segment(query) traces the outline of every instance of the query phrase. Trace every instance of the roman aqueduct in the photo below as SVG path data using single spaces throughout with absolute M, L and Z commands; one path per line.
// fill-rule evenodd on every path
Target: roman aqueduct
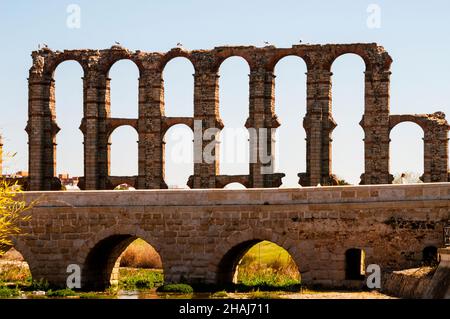
M 332 62 L 343 54 L 352 53 L 359 55 L 365 62 L 365 110 L 360 124 L 364 131 L 364 147 L 365 165 L 360 184 L 390 184 L 393 178 L 389 173 L 389 138 L 391 129 L 401 122 L 410 121 L 418 124 L 424 130 L 424 182 L 445 182 L 449 181 L 448 162 L 448 125 L 442 112 L 418 115 L 390 115 L 390 68 L 392 60 L 384 48 L 374 44 L 332 45 L 296 45 L 291 48 L 228 46 L 205 50 L 187 51 L 177 48 L 165 53 L 132 52 L 119 46 L 104 50 L 78 50 L 52 51 L 46 48 L 33 52 L 33 64 L 29 76 L 29 119 L 26 129 L 29 135 L 29 190 L 61 189 L 56 174 L 56 135 L 59 130 L 56 119 L 54 72 L 60 63 L 70 60 L 76 61 L 83 67 L 84 115 L 80 127 L 84 137 L 84 174 L 79 184 L 83 190 L 108 189 L 125 182 L 139 189 L 167 189 L 164 179 L 164 133 L 175 124 L 184 124 L 194 129 L 194 121 L 200 121 L 203 132 L 211 128 L 223 129 L 223 125 L 219 115 L 218 82 L 218 71 L 221 63 L 229 57 L 239 56 L 245 59 L 250 67 L 249 94 L 249 115 L 245 126 L 258 132 L 265 128 L 272 131 L 279 126 L 274 104 L 275 66 L 280 59 L 287 56 L 299 56 L 305 61 L 307 68 L 307 111 L 303 123 L 307 139 L 306 162 L 306 171 L 298 174 L 301 186 L 330 185 L 336 184 L 336 178 L 331 172 L 332 152 L 332 133 L 336 125 L 332 115 L 331 104 Z M 280 187 L 283 174 L 274 172 L 270 162 L 262 162 L 259 156 L 249 161 L 249 175 L 220 175 L 218 149 L 216 144 L 211 162 L 200 161 L 194 163 L 194 173 L 187 184 L 192 188 L 220 188 L 229 183 L 238 182 L 249 188 Z M 165 65 L 175 57 L 184 57 L 190 60 L 195 69 L 194 80 L 194 117 L 166 117 L 164 111 L 164 83 L 162 75 Z M 139 115 L 137 119 L 115 118 L 110 117 L 110 80 L 107 76 L 112 65 L 123 58 L 133 61 L 139 69 Z M 138 176 L 110 176 L 110 135 L 117 128 L 124 125 L 133 126 L 138 133 Z M 272 133 L 259 138 L 250 137 L 250 154 L 266 153 L 270 159 L 274 157 L 274 143 Z M 202 153 L 210 142 L 194 136 L 194 154 Z

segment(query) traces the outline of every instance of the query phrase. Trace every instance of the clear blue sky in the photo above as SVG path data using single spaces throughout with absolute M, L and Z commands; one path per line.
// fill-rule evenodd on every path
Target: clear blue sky
M 222 45 L 248 45 L 263 46 L 265 40 L 279 47 L 289 47 L 301 40 L 312 43 L 335 43 L 376 42 L 384 46 L 393 57 L 391 95 L 391 113 L 430 113 L 440 110 L 450 115 L 450 42 L 448 38 L 450 27 L 450 2 L 445 0 L 423 1 L 330 0 L 316 1 L 188 1 L 100 1 L 0 0 L 0 36 L 1 40 L 0 79 L 1 94 L 0 107 L 0 131 L 4 138 L 5 150 L 18 153 L 5 169 L 3 173 L 27 168 L 27 135 L 24 130 L 27 119 L 27 76 L 31 61 L 30 52 L 45 41 L 51 49 L 108 48 L 117 41 L 132 50 L 167 51 L 180 42 L 188 49 L 206 49 Z M 337 60 L 333 67 L 333 113 L 338 126 L 334 133 L 333 172 L 355 184 L 363 170 L 363 133 L 358 124 L 363 112 L 363 62 L 358 56 L 346 55 Z M 305 170 L 305 134 L 301 125 L 305 110 L 305 64 L 299 59 L 288 57 L 276 66 L 276 111 L 283 123 L 279 131 L 279 171 L 288 173 L 283 186 L 296 186 L 296 174 Z M 82 114 L 81 68 L 74 62 L 65 62 L 56 71 L 57 120 L 62 130 L 58 135 L 57 172 L 68 172 L 72 175 L 82 175 L 82 136 L 78 128 Z M 234 128 L 242 127 L 248 112 L 248 66 L 240 58 L 230 58 L 220 69 L 220 89 L 221 115 L 227 127 Z M 391 173 L 407 171 L 423 173 L 423 132 L 414 124 L 402 124 L 391 133 Z M 193 68 L 185 59 L 175 59 L 165 69 L 166 107 L 167 115 L 188 116 L 192 114 Z M 131 62 L 121 61 L 111 69 L 112 87 L 112 116 L 135 117 L 137 113 L 137 69 Z M 135 174 L 137 170 L 137 134 L 130 128 L 121 128 L 112 135 L 112 174 Z M 182 185 L 193 170 L 190 163 L 177 163 L 177 157 L 169 155 L 181 151 L 173 146 L 173 139 L 182 138 L 188 144 L 191 137 L 185 128 L 180 128 L 182 134 L 166 136 L 168 143 L 167 183 L 171 185 Z M 73 29 L 67 27 L 67 5 L 74 3 L 81 8 L 81 28 Z M 369 28 L 367 7 L 372 3 L 377 4 L 381 10 L 381 28 Z M 248 173 L 246 162 L 222 164 L 222 172 L 229 174 Z M 244 142 L 238 149 L 245 159 L 246 147 Z M 225 140 L 222 146 L 227 149 L 231 141 Z

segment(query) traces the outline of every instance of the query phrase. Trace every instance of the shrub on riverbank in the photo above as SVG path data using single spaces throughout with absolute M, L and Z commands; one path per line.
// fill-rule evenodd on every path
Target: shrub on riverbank
M 150 289 L 154 287 L 157 287 L 163 284 L 164 279 L 162 271 L 158 270 L 150 269 L 124 268 L 121 268 L 119 274 L 119 288 L 126 290 L 141 289 Z
M 240 262 L 237 269 L 237 287 L 243 290 L 253 290 L 258 287 L 261 290 L 282 290 L 295 291 L 300 288 L 300 275 L 297 266 L 295 262 L 286 250 L 271 242 L 263 241 L 250 249 L 244 256 Z
M 0 286 L 0 298 L 9 298 L 19 296 L 20 292 L 18 288 L 17 287 L 13 288 L 10 288 L 6 286 Z
M 189 294 L 194 292 L 193 288 L 189 285 L 185 284 L 165 284 L 167 285 L 160 286 L 157 290 L 157 292 L 174 293 L 178 293 Z

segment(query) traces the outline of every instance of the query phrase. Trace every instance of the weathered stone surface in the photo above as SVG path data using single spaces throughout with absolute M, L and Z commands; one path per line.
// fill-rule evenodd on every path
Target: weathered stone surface
M 269 240 L 285 248 L 298 265 L 304 283 L 343 286 L 351 284 L 345 277 L 345 255 L 348 248 L 364 249 L 366 264 L 380 264 L 382 272 L 417 267 L 421 263 L 423 249 L 428 246 L 442 247 L 443 243 L 443 228 L 450 218 L 450 183 L 415 185 L 395 185 L 345 186 L 294 189 L 202 190 L 148 190 L 126 191 L 25 192 L 26 200 L 40 199 L 38 203 L 30 212 L 32 219 L 22 225 L 25 235 L 15 238 L 15 246 L 24 256 L 35 279 L 44 278 L 57 285 L 64 285 L 66 281 L 66 269 L 69 264 L 79 264 L 82 269 L 82 280 L 84 287 L 99 288 L 107 285 L 115 271 L 119 255 L 133 239 L 140 237 L 152 245 L 161 255 L 166 280 L 170 282 L 213 283 L 230 281 L 238 259 L 246 249 L 261 240 Z
M 121 177 L 110 178 L 110 134 L 120 125 L 132 125 L 139 133 L 139 152 L 138 177 L 122 177 L 122 182 L 130 183 L 139 189 L 163 189 L 168 187 L 164 181 L 164 132 L 173 125 L 183 123 L 192 128 L 195 119 L 202 122 L 202 133 L 211 128 L 223 129 L 223 124 L 219 114 L 219 93 L 218 70 L 224 60 L 232 56 L 242 56 L 250 65 L 249 117 L 246 122 L 246 128 L 260 132 L 264 129 L 275 130 L 280 124 L 275 112 L 274 93 L 274 67 L 282 57 L 292 55 L 301 57 L 307 64 L 307 110 L 303 125 L 307 134 L 306 172 L 299 172 L 300 184 L 304 186 L 333 185 L 338 181 L 331 171 L 331 136 L 336 124 L 332 116 L 331 103 L 332 74 L 330 70 L 334 60 L 343 54 L 352 53 L 360 55 L 366 64 L 365 77 L 365 111 L 361 124 L 365 133 L 365 171 L 361 177 L 361 184 L 388 184 L 393 180 L 389 172 L 389 134 L 392 127 L 403 121 L 413 121 L 421 126 L 425 133 L 425 169 L 422 178 L 424 182 L 447 182 L 449 178 L 448 169 L 448 126 L 443 113 L 439 112 L 429 115 L 410 115 L 402 116 L 389 114 L 390 67 L 392 59 L 382 46 L 373 43 L 367 44 L 294 45 L 290 48 L 239 46 L 227 46 L 206 50 L 187 51 L 178 47 L 166 53 L 133 51 L 117 46 L 103 50 L 77 50 L 53 51 L 46 48 L 32 52 L 33 62 L 29 75 L 29 118 L 26 130 L 29 136 L 29 189 L 34 190 L 46 190 L 57 189 L 60 185 L 54 180 L 56 163 L 56 135 L 59 130 L 56 120 L 54 71 L 61 62 L 75 59 L 84 69 L 84 116 L 79 127 L 84 135 L 84 174 L 79 185 L 86 189 L 108 189 L 121 182 Z M 282 174 L 275 174 L 273 170 L 274 143 L 270 133 L 261 139 L 250 137 L 250 154 L 254 160 L 249 163 L 249 176 L 219 176 L 219 143 L 214 144 L 212 162 L 199 161 L 194 163 L 194 175 L 190 177 L 188 184 L 192 188 L 221 188 L 228 182 L 239 181 L 249 188 L 278 187 L 281 183 Z M 166 63 L 176 57 L 185 57 L 191 61 L 194 67 L 194 118 L 167 118 L 164 113 L 164 84 L 162 73 Z M 133 61 L 139 69 L 139 119 L 119 119 L 110 117 L 110 80 L 107 75 L 112 65 L 123 58 Z M 211 141 L 197 139 L 194 143 L 194 156 L 199 156 Z M 256 154 L 265 148 L 270 161 L 264 164 Z

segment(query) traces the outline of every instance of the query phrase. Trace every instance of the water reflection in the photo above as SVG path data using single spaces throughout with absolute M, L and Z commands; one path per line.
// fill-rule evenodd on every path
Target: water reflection
M 209 299 L 212 295 L 209 293 L 197 293 L 187 294 L 165 293 L 158 293 L 154 290 L 131 290 L 124 291 L 126 290 L 120 290 L 117 294 L 117 299 Z

